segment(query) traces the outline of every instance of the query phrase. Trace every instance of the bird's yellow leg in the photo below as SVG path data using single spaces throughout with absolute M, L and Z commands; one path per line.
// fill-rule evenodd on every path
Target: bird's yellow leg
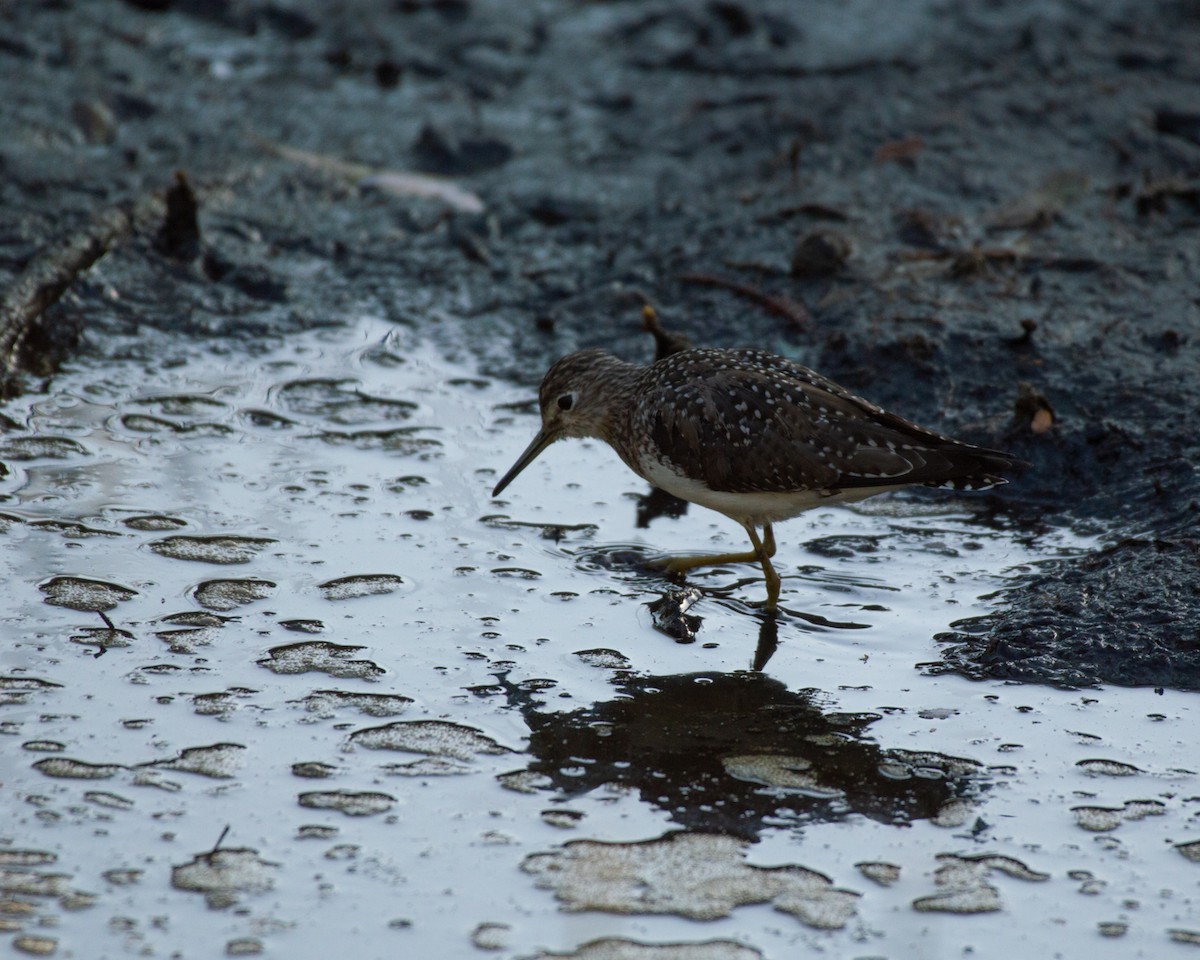
M 668 572 L 674 574 L 683 573 L 700 567 L 757 562 L 762 566 L 768 589 L 767 610 L 776 610 L 782 582 L 770 562 L 777 549 L 772 526 L 769 522 L 763 524 L 764 538 L 760 539 L 753 525 L 749 523 L 744 524 L 754 549 L 749 552 L 708 555 L 693 555 L 662 559 L 652 562 L 657 566 L 661 566 Z
M 752 524 L 746 523 L 745 527 L 756 550 L 757 556 L 761 563 L 767 586 L 767 600 L 764 608 L 771 613 L 777 609 L 781 586 L 781 580 L 771 564 L 771 559 L 776 551 L 776 545 L 773 533 L 773 527 L 769 521 L 763 524 L 764 532 L 764 541 L 760 541 Z
M 661 567 L 671 574 L 683 573 L 700 567 L 725 565 L 729 564 L 759 562 L 761 557 L 757 551 L 751 551 L 740 553 L 695 555 L 661 558 L 650 561 L 650 565 Z
M 773 531 L 773 525 L 769 522 L 765 522 L 763 526 L 764 528 L 764 534 L 763 543 L 767 558 L 773 558 L 777 549 Z

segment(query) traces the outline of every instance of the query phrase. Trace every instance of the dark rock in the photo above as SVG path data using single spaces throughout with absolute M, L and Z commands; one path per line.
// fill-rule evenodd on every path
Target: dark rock
M 423 172 L 449 176 L 469 175 L 496 168 L 508 162 L 513 154 L 512 148 L 501 140 L 490 138 L 458 138 L 440 127 L 429 124 L 423 127 L 412 149 L 418 168 Z
M 1159 110 L 1155 116 L 1155 128 L 1158 132 L 1178 137 L 1200 144 L 1200 112 L 1185 112 L 1173 110 Z
M 927 211 L 919 209 L 910 209 L 902 212 L 895 217 L 897 238 L 903 243 L 909 246 L 936 251 L 944 249 L 943 239 L 944 225 L 939 218 Z
M 112 98 L 112 106 L 114 114 L 122 121 L 140 121 L 152 118 L 159 112 L 158 107 L 154 102 L 147 98 L 125 92 L 116 92 Z
M 384 89 L 392 89 L 397 87 L 403 74 L 403 66 L 391 60 L 383 60 L 376 64 L 374 72 L 377 84 Z
M 544 225 L 553 227 L 563 225 L 576 220 L 591 221 L 596 219 L 598 214 L 595 206 L 588 202 L 569 198 L 549 195 L 539 195 L 527 204 L 527 211 L 531 217 Z
M 264 24 L 273 31 L 291 40 L 305 40 L 316 34 L 318 27 L 313 19 L 293 6 L 282 6 L 268 2 L 261 9 L 260 15 Z
M 818 231 L 802 236 L 797 240 L 791 260 L 791 272 L 794 277 L 805 279 L 828 277 L 840 272 L 845 265 L 851 253 L 851 245 L 843 235 L 832 231 Z
M 279 303 L 286 302 L 288 289 L 287 283 L 274 275 L 264 266 L 257 264 L 243 264 L 235 267 L 222 277 L 222 282 L 231 285 L 246 295 L 258 300 Z

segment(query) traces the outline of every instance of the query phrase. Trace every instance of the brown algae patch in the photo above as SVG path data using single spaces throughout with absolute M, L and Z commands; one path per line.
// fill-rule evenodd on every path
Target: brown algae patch
M 1033 870 L 1015 858 L 999 855 L 962 856 L 954 854 L 942 854 L 937 857 L 940 865 L 934 874 L 935 885 L 940 888 L 938 893 L 915 899 L 912 904 L 914 910 L 921 912 L 936 912 L 966 914 L 994 912 L 1003 909 L 1003 904 L 998 889 L 988 881 L 993 871 L 1021 880 L 1040 882 L 1050 879 L 1048 874 Z
M 1123 810 L 1116 808 L 1109 808 L 1090 806 L 1080 806 L 1072 809 L 1077 825 L 1083 829 L 1093 832 L 1106 832 L 1116 829 L 1123 820 Z
M 312 839 L 326 841 L 330 841 L 337 837 L 339 828 L 326 825 L 309 824 L 300 826 L 296 834 L 296 839 Z
M 334 644 L 326 641 L 308 641 L 271 648 L 267 657 L 256 661 L 258 665 L 280 675 L 320 672 L 339 679 L 354 679 L 375 680 L 387 672 L 373 661 L 351 659 L 353 655 L 366 647 Z
M 160 618 L 160 622 L 174 626 L 200 628 L 198 627 L 218 628 L 223 626 L 235 618 L 220 616 L 211 612 L 191 610 L 168 614 Z
M 189 628 L 160 631 L 155 633 L 156 638 L 165 643 L 169 652 L 174 653 L 191 654 L 202 648 L 210 645 L 220 636 L 216 629 L 204 627 L 205 628 Z
M 553 780 L 544 774 L 533 770 L 523 769 L 497 775 L 496 780 L 502 788 L 521 794 L 531 795 L 553 789 Z
M 964 826 L 976 808 L 975 803 L 966 798 L 955 797 L 945 801 L 929 819 L 933 825 L 948 829 L 958 828 Z
M 114 609 L 119 603 L 130 599 L 137 595 L 137 591 L 121 585 L 95 579 L 67 576 L 56 576 L 39 584 L 39 589 L 45 596 L 45 603 L 84 612 L 99 612 Z
M 57 939 L 41 936 L 23 935 L 15 938 L 12 943 L 13 948 L 19 952 L 33 956 L 46 957 L 53 956 L 57 950 Z
M 15 896 L 62 897 L 71 893 L 70 882 L 72 878 L 69 874 L 59 873 L 48 873 L 19 869 L 0 868 L 0 892 L 6 899 Z
M 427 756 L 407 763 L 384 764 L 380 766 L 380 770 L 387 776 L 415 777 L 450 776 L 471 773 L 471 767 L 465 763 L 447 758 Z
M 564 830 L 577 828 L 585 817 L 584 812 L 560 809 L 552 809 L 542 811 L 540 820 L 550 826 Z
M 259 692 L 255 689 L 239 687 L 232 687 L 226 690 L 194 695 L 191 697 L 194 712 L 200 716 L 214 716 L 221 717 L 237 709 L 242 705 L 239 701 L 247 701 Z
M 1166 805 L 1160 801 L 1152 800 L 1134 800 L 1125 802 L 1122 807 L 1116 808 L 1093 806 L 1080 806 L 1071 809 L 1079 827 L 1090 832 L 1106 832 L 1114 830 L 1123 822 L 1140 820 L 1150 816 L 1160 816 L 1166 813 Z
M 279 621 L 279 626 L 292 632 L 308 634 L 318 634 L 324 632 L 325 626 L 322 621 L 315 619 L 291 619 Z
M 327 581 L 317 586 L 326 600 L 336 601 L 394 592 L 404 586 L 404 581 L 401 577 L 391 574 L 369 574 L 348 576 Z
M 184 418 L 203 416 L 210 416 L 217 412 L 228 409 L 228 403 L 204 394 L 184 394 L 168 394 L 131 399 L 131 404 L 153 408 L 165 416 L 172 416 Z
M 299 761 L 291 765 L 291 772 L 293 776 L 306 779 L 323 779 L 330 778 L 337 772 L 337 768 L 329 764 L 317 761 Z
M 299 794 L 298 801 L 300 806 L 311 809 L 330 810 L 340 812 L 348 816 L 367 816 L 380 814 L 388 811 L 396 803 L 396 798 L 384 793 L 372 792 L 332 791 L 315 791 Z
M 118 764 L 92 763 L 76 760 L 72 758 L 55 756 L 46 758 L 33 764 L 33 768 L 45 775 L 53 778 L 98 780 L 111 778 L 127 768 Z
M 33 764 L 33 768 L 47 776 L 62 779 L 100 780 L 109 779 L 126 770 L 136 770 L 135 783 L 146 783 L 155 779 L 153 775 L 156 770 L 163 769 L 192 773 L 217 779 L 230 779 L 241 765 L 241 754 L 246 748 L 239 744 L 219 743 L 214 745 L 186 748 L 173 758 L 132 765 L 105 763 L 91 763 L 67 757 L 53 756 L 42 759 Z
M 25 742 L 21 745 L 23 749 L 30 752 L 47 753 L 59 753 L 66 749 L 66 745 L 58 741 L 44 740 L 31 740 Z
M 103 791 L 86 791 L 83 798 L 88 802 L 104 808 L 116 810 L 131 810 L 135 805 L 133 801 L 114 793 Z
M 291 702 L 302 704 L 307 712 L 326 718 L 333 717 L 338 709 L 353 709 L 368 716 L 379 718 L 398 716 L 413 702 L 412 698 L 396 694 L 385 694 L 363 693 L 327 689 L 318 690 L 299 700 Z
M 749 842 L 723 834 L 681 832 L 642 842 L 616 843 L 588 840 L 570 841 L 560 851 L 528 855 L 521 865 L 523 871 L 534 876 L 539 887 L 552 890 L 566 912 L 593 910 L 622 914 L 670 914 L 697 920 L 712 920 L 728 916 L 737 906 L 767 903 L 816 929 L 841 929 L 854 914 L 858 893 L 835 888 L 830 878 L 801 866 L 760 867 L 744 863 Z
M 173 559 L 224 565 L 250 563 L 265 548 L 277 542 L 273 539 L 248 537 L 232 535 L 196 536 L 179 535 L 151 541 L 147 544 L 152 551 L 161 556 Z
M 505 949 L 511 946 L 512 928 L 510 924 L 495 922 L 484 922 L 477 925 L 471 934 L 471 943 L 479 949 L 492 951 Z
M 79 539 L 91 537 L 118 537 L 122 535 L 110 530 L 88 526 L 75 520 L 46 519 L 29 521 L 29 527 L 36 530 L 57 533 L 67 539 Z
M 261 893 L 272 889 L 274 882 L 273 872 L 279 865 L 259 859 L 257 850 L 246 848 L 216 849 L 196 856 L 189 862 L 172 868 L 171 882 L 175 889 L 203 893 L 210 908 L 221 909 L 235 904 L 239 894 Z
M 891 886 L 900 879 L 901 867 L 892 863 L 872 861 L 855 863 L 856 867 L 864 877 L 884 887 Z
M 58 858 L 57 854 L 47 851 L 15 849 L 0 849 L 0 867 L 20 866 L 22 867 L 41 866 L 56 862 Z
M 0 705 L 19 705 L 27 703 L 31 693 L 46 692 L 63 688 L 61 684 L 34 677 L 18 676 L 0 676 Z
M 90 451 L 82 444 L 75 440 L 66 437 L 45 435 L 10 438 L 0 442 L 0 460 L 25 462 L 35 460 L 66 460 L 89 455 Z
M 1200 863 L 1200 840 L 1176 844 L 1175 849 L 1187 859 L 1193 862 Z
M 135 785 L 155 788 L 170 793 L 177 793 L 182 791 L 183 785 L 177 781 L 167 779 L 160 770 L 143 768 L 137 771 L 134 775 L 131 782 Z
M 123 521 L 125 526 L 131 529 L 143 532 L 162 532 L 181 529 L 187 526 L 187 522 L 179 518 L 157 514 L 142 515 L 129 517 Z
M 225 952 L 228 957 L 258 956 L 265 952 L 264 942 L 256 938 L 237 938 L 226 942 Z
M 798 792 L 816 799 L 831 799 L 843 795 L 841 790 L 821 784 L 814 764 L 805 758 L 764 754 L 722 757 L 722 764 L 729 775 L 739 780 Z
M 1144 772 L 1139 767 L 1123 762 L 1103 759 L 1085 759 L 1077 762 L 1075 766 L 1083 772 L 1093 776 L 1125 777 L 1138 775 Z
M 900 749 L 891 749 L 879 765 L 879 773 L 886 778 L 900 781 L 913 779 L 936 780 L 980 777 L 983 773 L 983 766 L 974 760 L 926 751 L 912 751 Z
M 914 910 L 921 912 L 935 912 L 965 914 L 975 914 L 999 911 L 1004 906 L 998 890 L 991 884 L 980 881 L 970 886 L 953 888 L 939 893 L 915 899 L 912 904 Z
M 124 414 L 120 418 L 121 426 L 132 433 L 153 434 L 171 434 L 195 436 L 209 436 L 216 437 L 229 435 L 234 432 L 232 428 L 223 424 L 212 422 L 181 422 L 146 414 Z
M 159 768 L 191 773 L 216 779 L 231 779 L 242 764 L 242 752 L 246 749 L 243 745 L 231 743 L 219 743 L 208 746 L 185 748 L 176 758 L 144 765 Z
M 605 669 L 629 669 L 631 662 L 628 657 L 616 650 L 607 648 L 597 648 L 577 651 L 574 655 L 587 665 Z
M 762 960 L 763 954 L 756 949 L 728 940 L 713 940 L 691 943 L 676 943 L 650 944 L 619 938 L 602 938 L 585 943 L 569 953 L 540 952 L 528 960 Z
M 443 721 L 400 721 L 383 726 L 361 729 L 351 734 L 350 741 L 354 745 L 376 750 L 393 750 L 448 758 L 466 762 L 480 755 L 502 755 L 514 752 L 475 728 Z
M 210 610 L 225 612 L 250 603 L 268 598 L 277 587 L 274 582 L 255 579 L 220 579 L 204 581 L 193 590 L 193 596 L 198 604 Z

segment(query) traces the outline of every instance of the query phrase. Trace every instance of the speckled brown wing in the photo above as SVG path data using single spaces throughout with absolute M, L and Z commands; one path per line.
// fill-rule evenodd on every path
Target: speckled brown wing
M 699 350 L 668 357 L 647 369 L 639 386 L 641 401 L 635 414 L 635 436 L 649 436 L 660 454 L 681 471 L 704 482 L 710 489 L 736 493 L 814 490 L 834 492 L 861 488 L 924 484 L 980 487 L 1004 481 L 991 472 L 1013 465 L 1010 457 L 964 444 L 892 415 L 805 367 L 761 351 L 716 352 Z

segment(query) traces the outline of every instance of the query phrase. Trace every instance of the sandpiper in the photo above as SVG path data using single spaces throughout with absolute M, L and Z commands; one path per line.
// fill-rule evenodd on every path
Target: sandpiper
M 772 525 L 817 506 L 853 501 L 903 487 L 918 485 L 978 490 L 1007 482 L 1001 474 L 1021 463 L 1006 453 L 961 442 L 889 413 L 808 368 L 771 353 L 755 349 L 686 349 L 643 368 L 598 349 L 586 349 L 560 359 L 547 372 L 538 391 L 542 429 L 492 491 L 495 498 L 550 444 L 565 437 L 595 437 L 607 442 L 637 475 L 674 495 L 726 515 L 744 526 L 753 548 L 751 552 L 677 557 L 661 562 L 669 572 L 678 573 L 706 565 L 759 562 L 766 578 L 768 612 L 777 609 L 781 582 L 770 561 L 776 550 Z

